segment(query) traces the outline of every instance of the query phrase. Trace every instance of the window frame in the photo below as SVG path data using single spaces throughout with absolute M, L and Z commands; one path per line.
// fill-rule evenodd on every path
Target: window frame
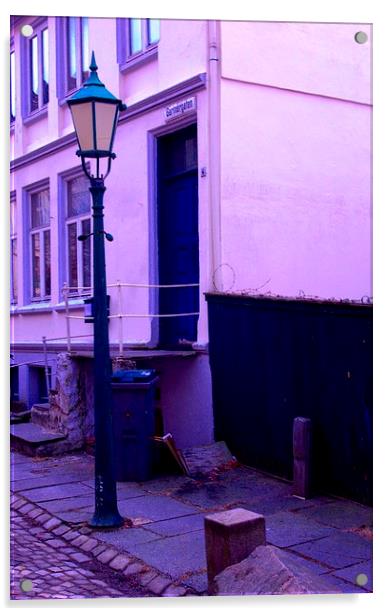
M 87 181 L 85 174 L 81 171 L 79 165 L 59 175 L 59 238 L 64 237 L 64 241 L 59 243 L 59 247 L 60 279 L 63 286 L 66 282 L 70 287 L 69 252 L 68 229 L 70 225 L 76 222 L 76 238 L 82 233 L 82 222 L 86 220 L 90 220 L 90 231 L 93 232 L 92 207 L 92 197 L 90 194 L 90 209 L 89 214 L 83 213 L 78 215 L 68 216 L 68 187 L 70 182 L 81 177 Z M 82 288 L 85 283 L 84 277 L 83 258 L 83 242 L 76 240 L 77 270 L 77 290 L 69 289 L 69 297 L 75 298 L 79 297 L 90 296 L 93 288 L 93 244 L 91 236 L 90 241 L 90 287 Z M 87 166 L 89 171 L 89 162 Z
M 18 266 L 17 253 L 16 249 L 16 262 L 14 262 L 13 255 L 13 243 L 16 242 L 17 247 L 17 233 L 16 224 L 17 209 L 16 194 L 13 190 L 10 195 L 10 304 L 13 306 L 17 305 L 18 301 L 18 293 L 19 289 L 17 272 Z M 16 294 L 15 291 L 15 280 L 16 282 Z
M 136 18 L 117 18 L 116 22 L 117 26 L 117 60 L 120 70 L 123 72 L 158 58 L 158 48 L 160 40 L 153 42 L 148 41 L 150 32 L 149 25 L 151 18 L 144 19 Z M 138 19 L 141 23 L 141 50 L 131 54 L 131 23 L 132 19 Z
M 11 130 L 14 128 L 17 114 L 16 105 L 16 57 L 13 39 L 11 39 L 10 50 L 10 126 Z M 14 105 L 14 109 L 16 115 L 12 116 L 12 112 L 13 98 L 15 98 Z M 12 55 L 14 62 L 13 71 L 12 69 Z
M 23 278 L 24 304 L 32 304 L 47 303 L 51 301 L 53 294 L 52 260 L 51 255 L 52 242 L 51 239 L 52 234 L 51 223 L 51 216 L 50 183 L 48 177 L 33 184 L 23 188 L 23 250 L 25 265 L 24 271 L 28 273 Z M 49 190 L 49 222 L 50 223 L 32 228 L 32 220 L 31 211 L 32 195 L 36 194 L 45 190 Z M 40 279 L 40 288 L 41 292 L 39 296 L 34 296 L 33 283 L 33 265 L 32 242 L 32 237 L 35 233 L 39 234 L 40 240 L 40 265 L 39 271 Z M 45 268 L 44 257 L 42 260 L 41 255 L 45 253 L 45 239 L 40 237 L 45 231 L 49 231 L 49 244 L 50 248 L 49 255 L 50 277 L 50 294 L 46 293 Z
M 61 105 L 65 104 L 67 97 L 79 89 L 87 77 L 86 73 L 89 73 L 90 53 L 89 22 L 89 18 L 84 16 L 76 17 L 77 16 L 56 17 L 56 36 L 57 46 L 56 63 L 57 85 L 57 96 Z M 76 19 L 76 85 L 69 88 L 68 84 L 69 74 L 69 54 L 68 27 L 69 19 Z M 88 71 L 83 71 L 84 55 L 83 20 L 87 20 L 88 28 L 87 55 L 85 60 L 88 66 Z
M 22 113 L 24 122 L 26 123 L 46 115 L 50 98 L 50 68 L 49 45 L 50 35 L 48 21 L 46 17 L 41 17 L 30 24 L 33 29 L 32 34 L 27 37 L 21 36 L 22 42 L 22 76 L 21 83 L 26 85 L 22 89 Z M 37 36 L 38 43 L 37 47 L 38 63 L 38 105 L 37 109 L 31 110 L 31 104 L 32 78 L 31 79 L 32 64 L 30 55 L 31 41 Z M 43 32 L 47 29 L 48 61 L 48 79 L 47 102 L 44 102 L 43 73 L 43 64 L 45 56 L 43 46 Z

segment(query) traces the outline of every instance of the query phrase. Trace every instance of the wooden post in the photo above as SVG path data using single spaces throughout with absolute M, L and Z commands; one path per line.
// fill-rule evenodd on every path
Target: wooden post
M 298 417 L 294 419 L 293 430 L 293 453 L 294 457 L 293 486 L 293 495 L 303 498 L 309 498 L 311 486 L 311 422 L 310 418 Z

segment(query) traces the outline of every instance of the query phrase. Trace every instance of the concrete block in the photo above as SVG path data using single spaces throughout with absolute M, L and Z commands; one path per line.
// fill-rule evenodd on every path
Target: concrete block
M 244 509 L 239 508 L 207 515 L 204 520 L 208 583 L 210 590 L 216 575 L 226 568 L 243 560 L 258 546 L 266 544 L 265 518 L 261 515 Z

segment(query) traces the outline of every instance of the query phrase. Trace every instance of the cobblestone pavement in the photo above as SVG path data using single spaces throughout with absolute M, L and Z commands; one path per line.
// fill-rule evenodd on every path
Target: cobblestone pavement
M 95 598 L 139 597 L 150 596 L 135 580 L 115 572 L 76 548 L 19 511 L 11 511 L 11 600 L 46 599 Z

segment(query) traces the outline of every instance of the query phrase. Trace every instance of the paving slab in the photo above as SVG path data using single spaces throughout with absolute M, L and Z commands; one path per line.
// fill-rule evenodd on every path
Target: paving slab
M 125 550 L 131 552 L 133 546 L 151 541 L 154 541 L 160 537 L 151 531 L 150 531 L 145 528 L 132 528 L 128 529 L 127 528 L 114 531 L 93 531 L 90 536 L 122 550 Z
M 41 502 L 84 495 L 92 492 L 92 488 L 80 483 L 68 483 L 38 488 L 34 488 L 29 490 L 24 490 L 19 493 L 34 502 Z
M 362 538 L 354 533 L 336 531 L 329 536 L 322 539 L 319 539 L 292 547 L 294 551 L 304 556 L 306 556 L 335 569 L 340 569 L 372 558 L 372 542 Z
M 370 592 L 364 588 L 348 582 L 335 576 L 332 574 L 327 574 L 322 576 L 324 578 L 328 578 L 329 583 L 335 588 L 338 594 L 354 594 Z
M 147 530 L 150 530 L 162 536 L 173 536 L 204 529 L 204 514 L 200 513 L 200 514 L 189 515 L 158 522 L 149 523 L 144 526 Z
M 363 525 L 372 526 L 372 509 L 350 501 L 339 501 L 326 504 L 318 507 L 301 510 L 301 514 L 325 525 L 344 530 L 361 527 Z
M 292 552 L 287 549 L 283 551 L 287 555 L 286 557 L 291 566 L 296 570 L 300 568 L 308 569 L 313 575 L 320 575 L 328 573 L 332 570 L 328 567 L 313 561 L 307 559 L 299 555 Z
M 202 593 L 206 592 L 208 589 L 208 582 L 207 573 L 203 572 L 204 573 L 198 573 L 187 576 L 184 577 L 180 582 L 190 587 L 195 589 L 197 592 Z
M 163 476 L 154 478 L 147 481 L 142 482 L 138 482 L 138 486 L 148 493 L 163 494 L 167 492 L 170 493 L 174 493 L 178 489 L 188 484 L 189 485 L 195 483 L 195 480 L 191 479 L 185 475 L 170 475 L 168 476 Z
M 131 550 L 131 553 L 145 562 L 149 565 L 174 578 L 178 578 L 187 573 L 191 574 L 202 570 L 206 567 L 205 542 L 203 531 L 196 531 L 191 533 L 156 540 L 134 546 Z
M 89 522 L 91 519 L 94 511 L 93 507 L 89 509 L 74 511 L 64 511 L 56 512 L 55 514 L 57 518 L 64 522 L 77 524 Z
M 336 532 L 333 528 L 323 526 L 313 521 L 300 516 L 296 513 L 286 512 L 280 512 L 266 518 L 266 537 L 268 542 L 279 547 L 287 547 L 312 540 L 329 536 L 331 533 Z
M 373 588 L 373 570 L 372 561 L 370 560 L 346 568 L 334 571 L 332 575 L 337 578 L 340 578 L 361 587 L 366 590 L 372 592 Z
M 130 518 L 143 518 L 152 521 L 159 521 L 191 514 L 198 513 L 198 509 L 187 505 L 165 496 L 149 495 L 146 496 L 120 501 L 120 512 L 122 516 Z
M 11 479 L 11 489 L 17 493 L 22 491 L 40 487 L 47 487 L 52 485 L 56 485 L 77 482 L 82 482 L 83 477 L 81 473 L 77 475 L 75 474 L 58 475 L 56 472 L 48 472 L 41 476 L 36 476 L 36 475 L 22 479 Z
M 74 496 L 74 497 L 58 499 L 59 500 L 44 501 L 40 501 L 40 506 L 46 509 L 52 513 L 61 512 L 72 511 L 86 508 L 91 509 L 94 505 L 95 501 L 95 497 L 94 492 L 90 492 L 88 495 Z

